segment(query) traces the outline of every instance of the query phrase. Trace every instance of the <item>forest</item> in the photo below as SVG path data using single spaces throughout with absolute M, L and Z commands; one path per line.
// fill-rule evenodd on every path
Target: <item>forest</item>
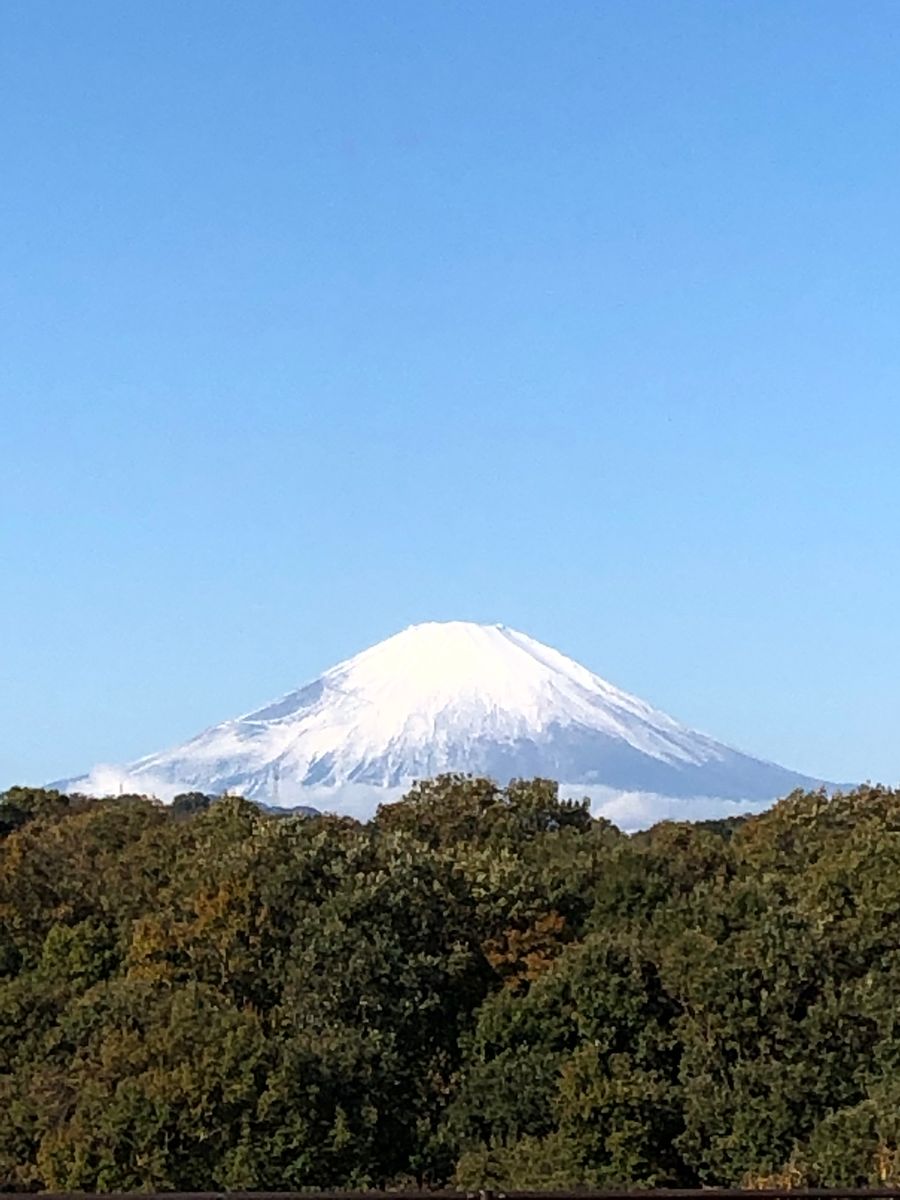
M 794 793 L 760 816 L 694 825 L 668 822 L 628 837 L 541 779 L 498 785 L 483 779 L 447 776 L 419 784 L 364 825 L 341 817 L 272 814 L 243 799 L 186 794 L 168 807 L 138 795 L 102 800 L 18 787 L 0 795 L 0 1186 L 9 1190 L 274 1189 L 390 1187 L 833 1186 L 900 1183 L 900 792 L 870 785 L 845 794 Z

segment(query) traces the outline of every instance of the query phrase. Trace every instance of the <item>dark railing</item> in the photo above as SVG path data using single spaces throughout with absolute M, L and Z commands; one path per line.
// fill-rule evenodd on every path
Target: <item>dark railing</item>
M 231 1191 L 227 1192 L 103 1193 L 29 1193 L 3 1192 L 0 1186 L 0 1200 L 92 1200 L 900 1200 L 900 1187 L 798 1188 L 723 1189 L 717 1188 L 686 1189 L 666 1188 L 587 1190 L 504 1191 L 499 1189 L 457 1190 L 394 1190 L 274 1192 Z

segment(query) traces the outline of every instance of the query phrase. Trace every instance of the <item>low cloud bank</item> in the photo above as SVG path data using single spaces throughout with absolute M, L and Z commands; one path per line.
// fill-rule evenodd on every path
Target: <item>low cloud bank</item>
M 641 830 L 663 820 L 695 821 L 722 818 L 762 811 L 775 801 L 742 803 L 710 796 L 672 797 L 650 792 L 624 792 L 606 787 L 561 783 L 559 792 L 563 797 L 589 800 L 592 815 L 609 820 L 626 833 Z M 385 788 L 361 783 L 326 787 L 297 787 L 287 790 L 279 796 L 279 807 L 304 806 L 365 820 L 373 816 L 378 806 L 401 799 L 408 787 Z M 195 785 L 175 782 L 147 773 L 130 773 L 127 768 L 111 764 L 99 764 L 87 775 L 55 784 L 61 789 L 96 796 L 113 796 L 132 793 L 147 795 L 169 804 L 178 793 L 195 790 Z M 255 796 L 250 793 L 248 797 L 272 805 L 272 796 Z
M 626 832 L 634 832 L 664 820 L 697 821 L 744 815 L 763 811 L 774 803 L 774 798 L 768 801 L 740 802 L 710 796 L 684 797 L 672 797 L 650 792 L 622 792 L 608 787 L 560 784 L 560 795 L 576 799 L 589 798 L 592 816 L 605 818 Z
M 112 764 L 98 764 L 86 775 L 58 781 L 51 785 L 62 791 L 100 797 L 134 794 L 148 796 L 169 804 L 178 793 L 196 790 L 189 785 L 175 784 L 149 774 L 132 775 L 126 768 Z

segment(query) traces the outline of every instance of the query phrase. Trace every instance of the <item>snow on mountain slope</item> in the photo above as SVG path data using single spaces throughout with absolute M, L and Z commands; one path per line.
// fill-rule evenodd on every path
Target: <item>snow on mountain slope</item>
M 319 679 L 255 711 L 213 727 L 179 747 L 139 759 L 125 768 L 100 768 L 65 785 L 95 792 L 143 789 L 168 799 L 179 790 L 234 791 L 258 800 L 289 806 L 303 804 L 368 816 L 379 801 L 396 797 L 414 780 L 449 770 L 489 775 L 504 782 L 511 777 L 541 775 L 559 780 L 566 792 L 592 795 L 595 811 L 607 813 L 625 827 L 646 824 L 663 815 L 706 816 L 761 807 L 798 786 L 816 786 L 819 782 L 742 754 L 684 726 L 639 699 L 615 687 L 557 651 L 505 626 L 450 622 L 415 625 L 325 672 Z

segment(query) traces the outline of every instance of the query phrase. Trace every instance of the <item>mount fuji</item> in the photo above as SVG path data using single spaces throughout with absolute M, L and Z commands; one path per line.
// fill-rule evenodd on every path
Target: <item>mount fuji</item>
M 122 768 L 102 766 L 56 786 L 94 794 L 139 791 L 169 799 L 179 791 L 233 792 L 273 806 L 307 805 L 366 818 L 380 802 L 397 798 L 414 781 L 447 771 L 489 776 L 505 783 L 511 777 L 541 776 L 559 781 L 563 794 L 591 797 L 592 811 L 632 830 L 665 818 L 698 819 L 757 810 L 797 787 L 816 788 L 823 782 L 739 752 L 685 726 L 641 700 L 621 690 L 554 649 L 506 626 L 448 622 L 416 625 L 331 668 L 314 681 L 261 708 L 214 726 L 176 748 L 146 756 Z

